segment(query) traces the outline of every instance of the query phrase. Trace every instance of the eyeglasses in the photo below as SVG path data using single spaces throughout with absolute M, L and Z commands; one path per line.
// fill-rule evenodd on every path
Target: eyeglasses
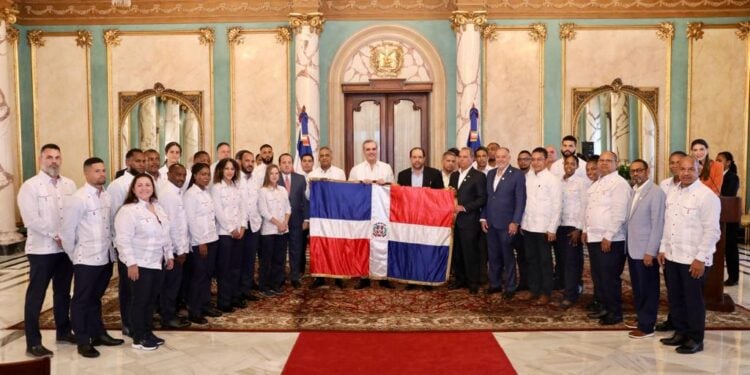
M 646 169 L 644 168 L 639 168 L 635 169 L 630 169 L 630 172 L 633 173 L 642 173 L 646 171 Z

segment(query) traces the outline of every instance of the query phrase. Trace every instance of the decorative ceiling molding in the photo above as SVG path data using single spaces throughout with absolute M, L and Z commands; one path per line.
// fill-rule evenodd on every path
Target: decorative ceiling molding
M 114 7 L 110 0 L 16 0 L 18 23 L 22 25 L 91 24 L 124 24 L 236 22 L 269 21 L 287 22 L 290 13 L 299 12 L 292 0 L 205 0 L 201 1 L 175 0 L 140 0 L 127 7 Z M 642 0 L 508 0 L 498 1 L 484 0 L 487 20 L 499 18 L 634 18 L 746 16 L 750 10 L 750 0 L 680 0 L 664 1 Z M 448 19 L 457 8 L 461 0 L 350 0 L 344 1 L 320 0 L 318 10 L 329 20 L 388 19 Z

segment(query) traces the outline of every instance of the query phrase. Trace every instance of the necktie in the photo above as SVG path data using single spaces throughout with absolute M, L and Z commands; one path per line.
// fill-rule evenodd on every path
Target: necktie
M 290 194 L 291 185 L 290 183 L 290 179 L 289 175 L 285 175 L 284 177 L 284 181 L 285 187 L 287 191 L 288 194 Z

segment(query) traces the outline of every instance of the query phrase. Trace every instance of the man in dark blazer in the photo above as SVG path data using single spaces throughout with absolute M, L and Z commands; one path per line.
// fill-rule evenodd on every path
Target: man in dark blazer
M 281 173 L 279 185 L 285 188 L 289 194 L 289 199 L 291 207 L 291 213 L 289 221 L 289 235 L 288 252 L 291 284 L 295 289 L 301 287 L 300 279 L 305 270 L 305 252 L 306 244 L 304 232 L 307 228 L 309 224 L 309 201 L 305 196 L 305 192 L 307 188 L 307 182 L 303 175 L 293 172 L 293 160 L 291 154 L 285 153 L 279 156 L 279 165 Z M 283 283 L 283 278 L 279 283 Z
M 486 185 L 487 195 L 487 202 L 481 214 L 481 222 L 482 230 L 487 233 L 489 272 L 489 287 L 486 291 L 487 294 L 500 293 L 504 288 L 503 299 L 512 299 L 517 286 L 516 279 L 516 260 L 513 249 L 512 240 L 518 233 L 526 202 L 526 185 L 524 173 L 518 169 L 510 166 L 510 150 L 502 146 L 496 152 L 495 158 L 496 168 L 488 172 Z
M 460 150 L 458 158 L 458 170 L 451 175 L 450 185 L 456 192 L 457 203 L 455 209 L 457 215 L 455 221 L 453 248 L 453 257 L 452 261 L 455 280 L 449 287 L 451 289 L 468 288 L 471 294 L 477 294 L 479 287 L 479 276 L 480 272 L 478 238 L 481 230 L 479 222 L 481 211 L 487 201 L 486 182 L 486 176 L 472 167 L 472 150 L 466 146 Z
M 425 166 L 425 151 L 420 147 L 414 147 L 410 152 L 410 161 L 412 167 L 402 170 L 398 175 L 397 181 L 398 185 L 407 186 L 416 186 L 427 187 L 435 189 L 444 189 L 441 172 L 437 169 Z

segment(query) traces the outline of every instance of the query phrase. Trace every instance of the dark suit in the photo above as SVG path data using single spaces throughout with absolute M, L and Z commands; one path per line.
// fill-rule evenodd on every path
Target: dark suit
M 503 283 L 505 292 L 514 292 L 517 286 L 516 279 L 516 261 L 513 250 L 512 238 L 508 233 L 509 223 L 515 223 L 520 225 L 526 203 L 526 189 L 525 175 L 518 169 L 508 166 L 499 180 L 496 189 L 494 185 L 498 170 L 494 169 L 488 172 L 486 185 L 487 193 L 487 202 L 481 214 L 482 219 L 487 221 L 489 229 L 487 233 L 490 287 L 499 288 Z
M 725 252 L 727 271 L 728 276 L 727 280 L 731 282 L 737 282 L 739 277 L 739 259 L 737 235 L 739 230 L 739 223 L 726 223 L 726 233 L 727 231 Z M 739 179 L 736 173 L 730 170 L 724 174 L 721 190 L 721 196 L 736 197 L 739 189 Z
M 486 184 L 486 176 L 472 167 L 459 187 L 460 170 L 455 172 L 450 176 L 450 186 L 457 190 L 457 204 L 464 207 L 465 211 L 457 214 L 455 221 L 453 256 L 453 269 L 456 279 L 456 284 L 468 286 L 473 291 L 478 290 L 480 269 L 479 260 L 478 238 L 481 231 L 479 219 L 487 199 Z
M 442 176 L 441 172 L 439 170 L 425 166 L 423 169 L 423 176 L 422 187 L 427 187 L 435 189 L 442 189 L 445 187 L 443 183 Z M 413 186 L 411 182 L 412 172 L 412 168 L 408 168 L 398 173 L 397 184 L 404 186 Z
M 305 236 L 302 227 L 304 221 L 309 219 L 309 202 L 305 195 L 307 184 L 305 177 L 299 174 L 293 172 L 290 177 L 291 185 L 289 192 L 289 197 L 291 209 L 291 214 L 289 220 L 289 234 L 288 249 L 290 269 L 290 281 L 299 281 L 305 269 Z M 279 185 L 285 188 L 284 174 L 282 173 L 279 180 Z M 283 283 L 283 272 L 279 282 L 279 284 Z

